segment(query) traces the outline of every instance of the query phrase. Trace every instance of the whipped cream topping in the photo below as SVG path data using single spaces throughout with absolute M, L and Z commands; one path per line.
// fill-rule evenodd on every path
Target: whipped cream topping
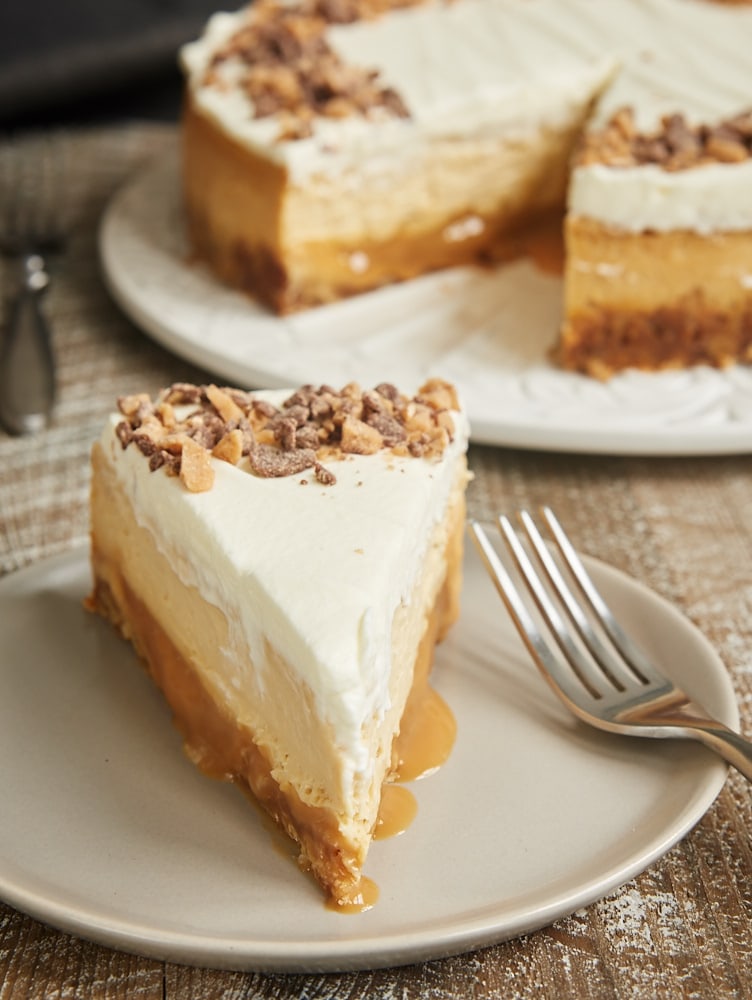
M 310 470 L 281 478 L 260 478 L 243 467 L 212 458 L 215 479 L 211 490 L 192 494 L 162 467 L 154 471 L 136 446 L 122 447 L 115 430 L 123 415 L 113 413 L 100 440 L 141 525 L 150 531 L 159 547 L 185 584 L 199 588 L 204 598 L 222 610 L 230 623 L 233 649 L 224 651 L 235 667 L 234 687 L 241 688 L 247 671 L 263 669 L 267 641 L 287 662 L 313 694 L 317 712 L 330 723 L 344 762 L 344 781 L 370 771 L 370 761 L 362 740 L 362 725 L 388 708 L 392 618 L 397 607 L 409 599 L 422 568 L 432 532 L 443 517 L 448 499 L 458 485 L 459 461 L 467 448 L 468 426 L 464 413 L 452 412 L 456 433 L 439 459 L 399 457 L 386 450 L 368 456 L 351 455 L 330 464 L 338 480 L 331 487 L 319 484 Z M 254 394 L 278 405 L 291 393 L 282 391 Z
M 219 14 L 211 19 L 202 38 L 182 49 L 182 60 L 197 106 L 237 140 L 285 164 L 294 183 L 316 174 L 341 175 L 364 170 L 398 175 L 403 161 L 425 155 L 432 142 L 455 137 L 501 136 L 521 141 L 543 128 L 567 122 L 571 109 L 607 85 L 593 120 L 603 122 L 622 105 L 634 106 L 638 128 L 650 130 L 664 114 L 683 112 L 690 121 L 712 123 L 749 107 L 749 54 L 752 49 L 752 8 L 728 7 L 703 0 L 545 0 L 457 0 L 453 2 L 433 2 L 393 12 L 377 19 L 329 27 L 326 39 L 344 61 L 378 71 L 383 82 L 401 95 L 411 118 L 373 122 L 355 117 L 338 120 L 316 119 L 312 137 L 291 142 L 275 142 L 280 126 L 271 118 L 254 118 L 250 100 L 237 89 L 205 85 L 204 74 L 212 55 L 236 30 L 244 14 Z M 571 193 L 569 210 L 638 231 L 646 220 L 656 229 L 687 227 L 704 233 L 728 228 L 732 205 L 737 205 L 734 226 L 747 228 L 752 210 L 752 187 L 747 170 L 729 171 L 723 166 L 691 181 L 677 174 L 579 167 Z M 612 214 L 616 201 L 630 207 Z
M 578 4 L 577 25 L 586 34 L 600 37 L 620 61 L 622 67 L 600 102 L 593 122 L 601 124 L 622 107 L 632 107 L 639 130 L 652 132 L 663 116 L 682 112 L 690 124 L 712 124 L 750 108 L 752 98 L 749 85 L 752 42 L 752 8 L 729 7 L 700 0 L 612 0 L 608 3 Z M 679 171 L 666 171 L 656 166 L 609 168 L 594 164 L 574 169 L 568 200 L 569 211 L 630 232 L 688 230 L 705 235 L 720 231 L 752 228 L 752 162 L 737 164 L 710 164 Z
M 244 14 L 216 14 L 208 23 L 202 38 L 182 48 L 181 58 L 196 105 L 235 139 L 285 165 L 294 183 L 316 173 L 342 175 L 351 170 L 395 173 L 400 162 L 425 155 L 430 142 L 462 136 L 508 136 L 512 141 L 534 136 L 542 126 L 557 127 L 570 121 L 572 109 L 590 98 L 613 74 L 617 63 L 590 39 L 568 38 L 565 44 L 545 27 L 557 7 L 556 1 L 504 3 L 499 0 L 461 0 L 455 3 L 441 0 L 395 11 L 375 19 L 328 27 L 326 40 L 345 63 L 378 71 L 380 82 L 398 92 L 411 117 L 373 121 L 356 116 L 339 119 L 316 118 L 311 138 L 275 142 L 280 124 L 272 118 L 254 118 L 251 100 L 237 88 L 209 85 L 203 80 L 213 52 L 224 45 L 242 22 Z M 229 83 L 239 70 L 228 62 L 222 67 Z
M 687 230 L 707 235 L 720 231 L 739 231 L 752 229 L 752 159 L 741 163 L 704 165 L 670 173 L 653 164 L 637 167 L 609 167 L 597 164 L 574 169 L 570 186 L 569 202 L 572 212 L 629 232 Z

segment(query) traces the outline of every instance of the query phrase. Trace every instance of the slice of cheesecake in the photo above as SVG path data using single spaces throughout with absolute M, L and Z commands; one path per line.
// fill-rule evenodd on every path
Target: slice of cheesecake
M 624 368 L 654 370 L 704 364 L 720 367 L 752 361 L 752 109 L 715 122 L 691 125 L 682 114 L 665 115 L 657 128 L 646 132 L 638 128 L 632 108 L 622 108 L 601 128 L 592 132 L 581 150 L 573 174 L 566 230 L 565 318 L 558 351 L 563 366 L 605 379 Z
M 335 902 L 353 899 L 376 823 L 382 787 L 394 769 L 393 748 L 411 691 L 427 678 L 434 647 L 458 615 L 468 427 L 452 386 L 434 379 L 411 398 L 386 383 L 366 392 L 352 383 L 340 391 L 306 386 L 292 392 L 254 394 L 213 386 L 174 385 L 153 400 L 144 395 L 122 398 L 92 453 L 91 536 L 94 585 L 89 604 L 131 640 L 172 709 L 191 758 L 207 772 L 244 783 L 300 848 L 300 857 Z

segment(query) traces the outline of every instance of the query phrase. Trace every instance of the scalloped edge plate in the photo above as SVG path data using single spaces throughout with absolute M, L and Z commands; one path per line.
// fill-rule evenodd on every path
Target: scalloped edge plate
M 408 388 L 435 374 L 455 381 L 467 403 L 474 442 L 560 451 L 648 455 L 745 453 L 752 450 L 752 367 L 738 366 L 722 371 L 703 367 L 659 373 L 626 372 L 605 383 L 555 368 L 546 360 L 560 321 L 561 280 L 541 272 L 525 259 L 497 268 L 467 268 L 445 271 L 287 317 L 276 317 L 244 296 L 217 283 L 203 266 L 190 261 L 184 238 L 177 153 L 144 167 L 117 192 L 105 213 L 100 230 L 100 253 L 105 279 L 114 299 L 136 324 L 170 351 L 233 383 L 255 388 L 280 388 L 311 382 L 376 384 L 387 380 Z

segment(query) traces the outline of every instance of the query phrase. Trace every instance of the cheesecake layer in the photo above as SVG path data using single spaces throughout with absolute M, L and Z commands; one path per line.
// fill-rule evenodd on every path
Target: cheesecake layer
M 566 224 L 567 245 L 565 321 L 560 334 L 559 359 L 564 367 L 603 378 L 630 366 L 648 370 L 706 364 L 721 368 L 736 362 L 752 362 L 752 231 L 719 232 L 706 236 L 691 231 L 629 232 L 608 227 L 586 218 L 569 217 Z
M 512 144 L 496 139 L 434 143 L 428 156 L 397 177 L 391 172 L 356 183 L 355 178 L 318 177 L 305 187 L 285 183 L 285 171 L 229 137 L 190 104 L 183 117 L 184 185 L 190 243 L 198 257 L 206 261 L 224 282 L 248 292 L 280 314 L 326 302 L 439 269 L 498 257 L 509 234 L 562 205 L 566 186 L 566 167 L 585 114 L 564 132 L 542 131 L 531 139 Z M 393 197 L 398 185 L 401 197 Z

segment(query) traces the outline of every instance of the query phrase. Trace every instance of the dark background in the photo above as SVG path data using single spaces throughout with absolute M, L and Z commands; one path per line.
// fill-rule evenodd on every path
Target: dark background
M 54 2 L 31 2 L 27 0 L 0 0 L 0 129 L 8 131 L 57 124 L 91 124 L 125 118 L 176 119 L 180 110 L 181 78 L 176 55 L 181 44 L 197 37 L 210 14 L 219 9 L 237 9 L 243 0 L 232 0 L 223 7 L 221 0 L 58 0 Z

